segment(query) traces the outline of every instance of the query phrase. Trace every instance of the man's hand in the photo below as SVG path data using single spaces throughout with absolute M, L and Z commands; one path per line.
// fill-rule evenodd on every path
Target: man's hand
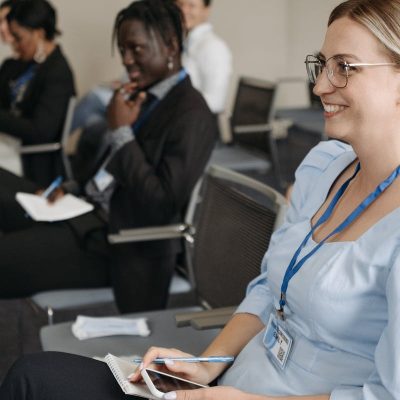
M 131 126 L 137 119 L 146 96 L 145 92 L 140 92 L 134 99 L 130 99 L 130 97 L 135 91 L 138 84 L 130 82 L 123 85 L 115 91 L 113 96 L 108 106 L 107 113 L 107 118 L 109 126 L 112 130 L 116 129 L 122 126 Z

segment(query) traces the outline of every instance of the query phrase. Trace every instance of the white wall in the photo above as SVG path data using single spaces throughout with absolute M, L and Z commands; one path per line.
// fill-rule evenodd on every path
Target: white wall
M 217 32 L 227 41 L 234 55 L 234 72 L 228 104 L 232 104 L 237 80 L 239 75 L 247 75 L 280 82 L 277 101 L 277 107 L 308 106 L 307 79 L 304 63 L 305 55 L 320 49 L 323 40 L 330 11 L 343 0 L 234 0 L 214 0 L 213 5 L 212 21 Z
M 288 33 L 286 23 L 288 10 L 287 9 L 287 0 L 214 0 L 211 18 L 215 31 L 228 43 L 233 55 L 233 73 L 228 104 L 232 103 L 237 81 L 239 76 L 246 76 L 262 78 L 267 80 L 274 81 L 279 77 L 286 64 L 286 51 L 288 39 Z
M 229 105 L 231 104 L 238 76 L 247 75 L 274 81 L 282 77 L 293 76 L 302 76 L 305 80 L 304 56 L 310 52 L 320 48 L 322 41 L 329 12 L 340 0 L 214 0 L 213 4 L 212 21 L 216 30 L 226 41 L 232 50 L 234 58 L 234 74 L 230 91 Z M 51 0 L 58 11 L 59 19 L 59 26 L 63 32 L 60 41 L 74 69 L 79 95 L 96 83 L 113 79 L 119 76 L 122 70 L 117 52 L 111 57 L 111 37 L 112 27 L 116 13 L 128 4 L 128 0 L 55 0 Z M 279 100 L 280 105 L 300 104 L 305 101 L 304 83 L 282 85 Z M 6 48 L 0 45 L 0 60 L 8 53 Z
M 343 0 L 288 0 L 288 13 L 286 22 L 288 38 L 288 44 L 286 48 L 286 72 L 287 76 L 307 79 L 304 63 L 305 56 L 321 49 L 324 38 L 330 11 Z M 308 98 L 307 87 L 301 83 L 289 83 L 281 85 L 280 102 L 284 105 L 308 105 Z
M 112 57 L 111 48 L 111 39 L 114 20 L 117 12 L 129 3 L 125 0 L 72 0 L 50 0 L 58 10 L 59 25 L 64 34 L 59 38 L 63 48 L 73 67 L 79 93 L 80 95 L 96 83 L 115 79 L 121 75 L 123 70 L 117 50 Z
M 289 0 L 287 28 L 288 30 L 289 43 L 287 56 L 290 61 L 288 64 L 288 74 L 298 75 L 304 72 L 304 59 L 307 54 L 312 54 L 316 51 L 320 50 L 323 42 L 329 16 L 333 8 L 341 2 L 341 0 L 325 0 L 321 1 L 309 0 Z

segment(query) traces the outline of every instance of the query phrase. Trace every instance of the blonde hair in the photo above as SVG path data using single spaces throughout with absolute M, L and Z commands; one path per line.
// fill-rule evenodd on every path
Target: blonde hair
M 400 0 L 348 0 L 338 5 L 331 13 L 328 22 L 328 26 L 338 19 L 343 17 L 347 17 L 367 28 L 381 43 L 394 62 L 400 65 Z

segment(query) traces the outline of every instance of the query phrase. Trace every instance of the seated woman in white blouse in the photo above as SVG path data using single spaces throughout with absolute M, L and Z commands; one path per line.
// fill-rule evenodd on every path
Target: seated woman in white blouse
M 314 92 L 320 96 L 325 109 L 326 132 L 332 140 L 321 144 L 314 148 L 299 167 L 285 223 L 275 234 L 263 262 L 261 275 L 250 284 L 247 295 L 232 319 L 203 355 L 235 355 L 236 359 L 232 366 L 220 363 L 197 363 L 169 362 L 164 365 L 171 372 L 204 384 L 210 383 L 222 374 L 217 387 L 166 393 L 165 399 L 192 400 L 209 399 L 250 400 L 292 399 L 313 400 L 392 400 L 400 398 L 400 232 L 399 228 L 400 202 L 400 35 L 400 0 L 349 0 L 336 7 L 330 17 L 325 40 L 318 55 L 307 57 L 306 64 L 311 81 L 315 84 Z M 23 359 L 15 365 L 0 390 L 1 399 L 84 399 L 89 393 L 96 399 L 125 399 L 104 363 L 76 356 L 56 353 L 46 353 Z M 182 351 L 153 347 L 144 356 L 142 367 L 148 366 L 155 357 L 176 357 L 185 355 Z M 136 382 L 141 375 L 137 373 L 131 379 Z

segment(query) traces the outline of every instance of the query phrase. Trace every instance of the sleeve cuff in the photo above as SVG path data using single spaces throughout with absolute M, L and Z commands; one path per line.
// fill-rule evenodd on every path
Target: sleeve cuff
M 73 180 L 71 180 L 64 182 L 61 186 L 61 188 L 67 193 L 69 193 L 78 196 L 81 194 L 81 190 L 80 186 L 77 182 Z
M 134 134 L 134 133 L 131 127 L 126 125 L 127 126 L 122 126 L 112 131 L 110 136 L 111 140 L 111 144 L 112 148 L 116 151 L 122 147 L 127 143 L 135 139 Z

